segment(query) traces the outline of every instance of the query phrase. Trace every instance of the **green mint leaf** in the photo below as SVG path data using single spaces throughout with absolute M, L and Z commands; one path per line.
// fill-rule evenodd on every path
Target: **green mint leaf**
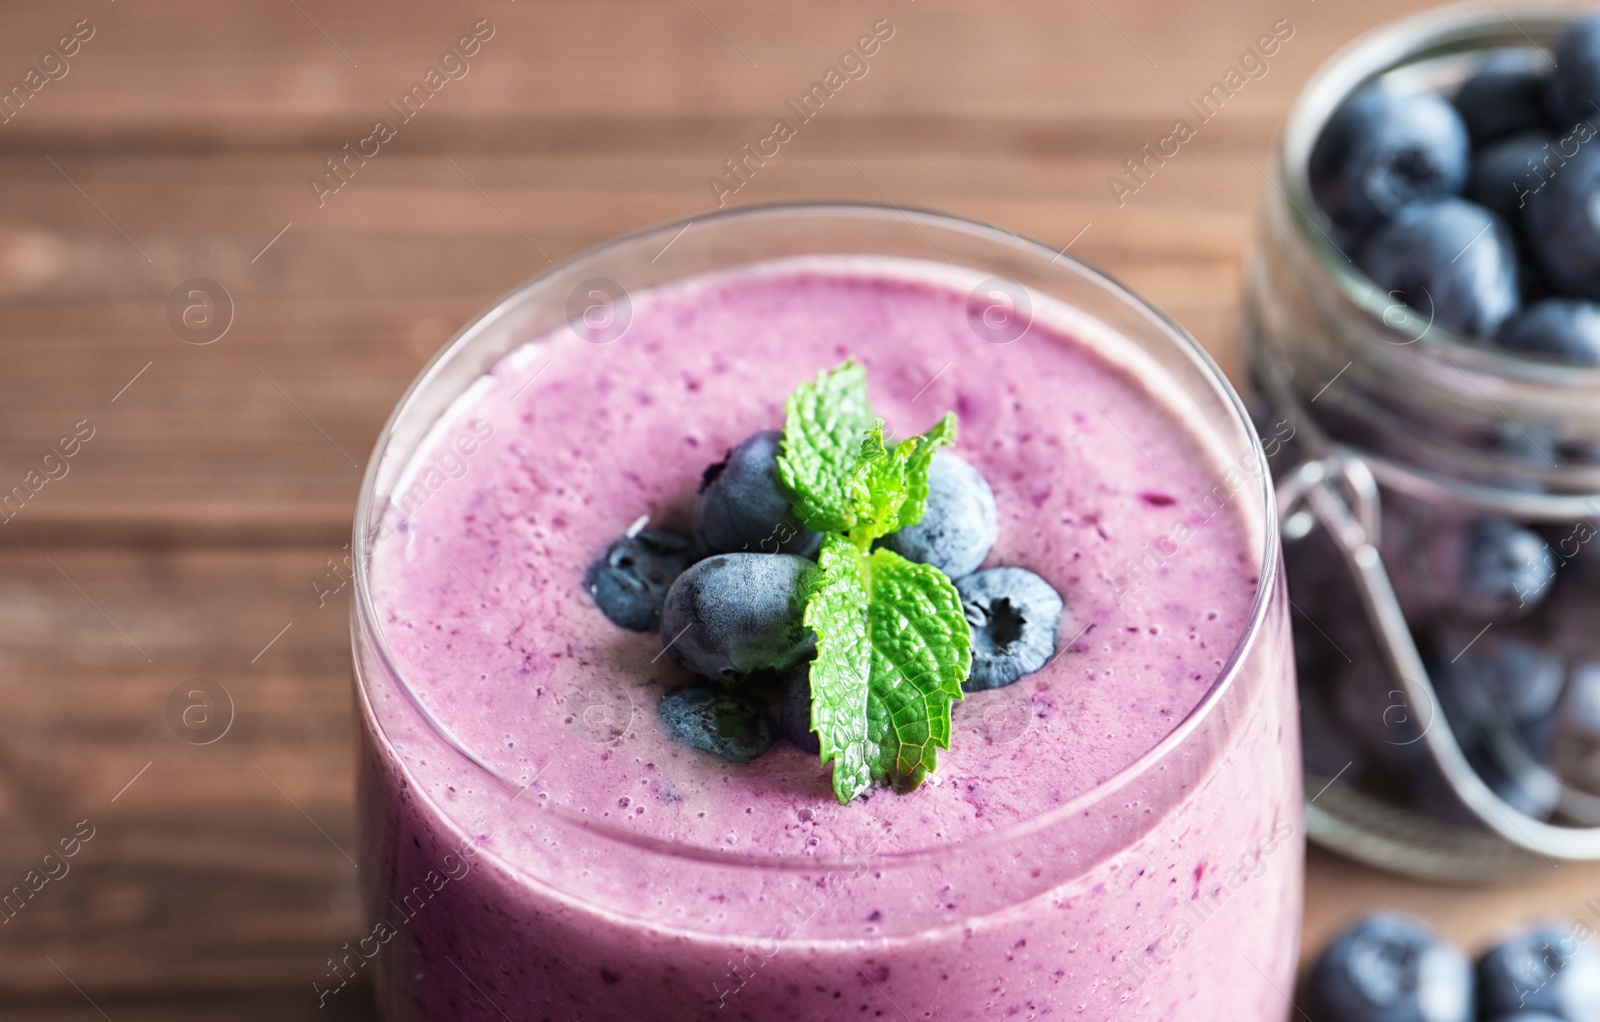
M 903 792 L 917 787 L 936 764 L 936 749 L 949 747 L 952 706 L 970 669 L 971 633 L 952 582 L 935 568 L 913 563 L 888 550 L 870 551 L 875 539 L 921 520 L 928 498 L 928 473 L 934 451 L 954 441 L 956 418 L 949 413 L 929 431 L 889 446 L 882 421 L 871 416 L 864 369 L 850 361 L 799 387 L 789 399 L 777 477 L 803 523 L 824 533 L 816 575 L 807 588 L 803 623 L 817 635 L 817 654 L 810 666 L 811 726 L 819 737 L 821 762 L 833 765 L 833 788 L 843 804 L 884 780 Z
M 850 508 L 856 519 L 849 533 L 864 550 L 875 539 L 919 521 L 925 510 L 928 491 L 928 474 L 933 452 L 954 440 L 955 427 L 954 414 L 949 414 L 925 434 L 909 438 L 890 449 L 885 446 L 882 419 L 878 420 L 863 440 L 848 486 Z
M 887 531 L 893 531 L 916 524 L 924 515 L 928 494 L 928 474 L 933 452 L 954 442 L 956 433 L 956 416 L 950 411 L 935 426 L 920 436 L 911 438 L 897 445 L 896 453 L 911 445 L 905 459 L 905 498 L 900 507 L 897 520 Z
M 859 455 L 862 435 L 873 427 L 864 368 L 848 360 L 839 367 L 820 373 L 815 382 L 801 385 L 787 400 L 785 429 L 778 464 L 778 478 L 794 506 L 799 519 L 810 529 L 828 532 L 845 531 L 856 521 L 848 498 L 849 483 Z
M 952 703 L 962 697 L 961 684 L 970 668 L 970 632 L 953 585 L 940 571 L 881 549 L 868 555 L 848 537 L 833 532 L 825 535 L 819 561 L 823 575 L 811 591 L 804 622 L 818 634 L 817 655 L 810 668 L 812 727 L 819 737 L 822 763 L 834 763 L 833 784 L 838 801 L 845 804 L 878 781 L 888 780 L 899 792 L 914 789 L 935 766 L 937 748 L 949 748 Z
M 809 593 L 803 620 L 817 635 L 817 653 L 810 667 L 811 723 L 819 738 L 821 763 L 833 762 L 833 787 L 840 802 L 844 804 L 871 786 L 878 749 L 868 744 L 868 705 L 872 656 L 868 614 L 870 599 L 865 576 L 866 560 L 857 547 L 844 534 L 825 533 L 819 557 L 820 577 Z
M 914 789 L 935 766 L 937 748 L 949 748 L 952 704 L 963 697 L 961 685 L 970 671 L 971 632 L 954 585 L 941 571 L 929 565 L 912 562 L 888 549 L 877 549 L 868 558 L 871 665 L 867 744 L 877 750 L 874 779 L 888 779 L 900 793 Z
M 891 450 L 884 445 L 884 420 L 878 419 L 861 442 L 858 456 L 847 486 L 850 507 L 856 521 L 849 534 L 864 550 L 873 539 L 892 531 L 906 499 L 906 459 L 915 449 L 902 444 Z

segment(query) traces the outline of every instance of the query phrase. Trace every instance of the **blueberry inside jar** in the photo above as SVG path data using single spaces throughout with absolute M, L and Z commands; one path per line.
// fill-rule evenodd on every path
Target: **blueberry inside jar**
M 1258 242 L 1248 268 L 1244 321 L 1259 426 L 1278 485 L 1296 637 L 1311 835 L 1347 854 L 1389 868 L 1442 879 L 1479 880 L 1548 868 L 1558 859 L 1600 859 L 1600 741 L 1594 680 L 1600 669 L 1600 10 L 1550 11 L 1457 5 L 1392 23 L 1351 44 L 1314 77 L 1292 111 L 1265 199 Z

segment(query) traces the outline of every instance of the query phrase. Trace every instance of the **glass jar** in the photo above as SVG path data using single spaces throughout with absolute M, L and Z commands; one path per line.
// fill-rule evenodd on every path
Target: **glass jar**
M 1352 91 L 1381 76 L 1403 89 L 1449 90 L 1466 78 L 1487 49 L 1508 48 L 1536 63 L 1578 9 L 1509 7 L 1491 2 L 1439 8 L 1384 26 L 1343 49 L 1309 82 L 1289 118 L 1247 274 L 1245 333 L 1264 435 L 1272 436 L 1294 614 L 1305 730 L 1309 835 L 1342 852 L 1383 867 L 1439 879 L 1483 880 L 1552 865 L 1557 859 L 1600 859 L 1600 773 L 1593 764 L 1600 714 L 1585 714 L 1586 700 L 1600 698 L 1600 567 L 1594 522 L 1600 518 L 1600 371 L 1509 355 L 1451 335 L 1377 287 L 1345 258 L 1312 199 L 1307 174 L 1308 155 L 1330 115 Z M 1462 559 L 1490 548 L 1515 556 L 1511 602 L 1489 607 L 1464 595 Z
M 355 532 L 354 654 L 361 723 L 361 870 L 373 931 L 341 969 L 371 971 L 386 1019 L 834 1019 L 860 1011 L 953 1019 L 990 1019 L 1015 1002 L 1073 1008 L 1081 1018 L 1168 1019 L 1188 1004 L 1205 1016 L 1284 1020 L 1296 961 L 1302 866 L 1298 750 L 1288 626 L 1269 473 L 1241 403 L 1209 358 L 1172 322 L 1098 272 L 1003 230 L 934 214 L 876 205 L 748 208 L 648 230 L 572 258 L 517 289 L 457 336 L 411 386 L 379 438 L 361 493 Z M 1110 329 L 1187 400 L 1186 426 L 1230 454 L 1230 498 L 1257 549 L 1254 608 L 1195 709 L 1118 774 L 1045 813 L 964 842 L 888 851 L 868 841 L 841 855 L 782 856 L 756 846 L 702 847 L 659 840 L 529 794 L 536 777 L 512 776 L 440 722 L 392 655 L 374 593 L 373 555 L 396 538 L 412 465 L 444 417 L 509 353 L 574 320 L 605 334 L 634 314 L 628 294 L 712 271 L 812 253 L 927 260 L 936 254 L 985 280 L 967 314 L 1003 333 L 1006 317 L 1059 302 Z M 572 718 L 602 745 L 626 741 L 635 704 L 626 678 L 588 692 Z

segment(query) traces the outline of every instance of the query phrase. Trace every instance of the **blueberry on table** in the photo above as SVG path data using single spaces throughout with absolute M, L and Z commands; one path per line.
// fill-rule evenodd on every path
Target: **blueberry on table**
M 1459 193 L 1467 181 L 1470 144 L 1465 126 L 1452 104 L 1434 93 L 1403 94 L 1376 83 L 1355 93 L 1331 116 L 1313 148 L 1308 169 L 1312 193 L 1319 207 L 1337 224 L 1357 230 L 1369 229 L 1415 201 Z
M 690 686 L 668 692 L 658 704 L 658 713 L 670 736 L 678 742 L 719 757 L 731 763 L 748 763 L 766 752 L 775 740 L 768 709 L 758 698 L 745 690 L 706 686 Z
M 1584 120 L 1600 120 L 1600 16 L 1590 15 L 1569 25 L 1557 38 L 1553 47 L 1554 68 L 1550 83 L 1550 106 L 1562 126 L 1569 126 Z
M 1495 337 L 1495 344 L 1503 350 L 1585 366 L 1600 366 L 1600 303 L 1568 298 L 1547 298 L 1528 307 L 1506 321 Z
M 981 474 L 961 458 L 940 450 L 931 459 L 928 477 L 928 495 L 924 514 L 920 521 L 884 537 L 880 544 L 912 561 L 930 564 L 954 579 L 978 569 L 998 535 L 998 511 L 992 490 Z
M 819 532 L 804 529 L 795 516 L 790 500 L 778 486 L 776 469 L 781 433 L 774 430 L 755 433 L 730 449 L 725 459 L 706 469 L 693 512 L 693 536 L 704 553 L 722 553 L 740 551 L 762 553 L 789 553 L 814 557 L 822 539 Z
M 666 648 L 673 660 L 694 673 L 726 680 L 755 670 L 783 670 L 813 653 L 816 638 L 801 620 L 806 589 L 818 567 L 806 558 L 788 554 L 728 553 L 702 559 L 683 572 L 668 592 L 662 612 L 661 629 Z
M 1460 87 L 1453 100 L 1474 145 L 1481 145 L 1514 133 L 1543 127 L 1546 121 L 1549 83 L 1545 69 L 1532 63 L 1529 51 L 1501 50 L 1487 54 L 1473 75 Z
M 810 662 L 804 661 L 793 666 L 784 674 L 782 696 L 778 716 L 779 729 L 782 735 L 803 751 L 817 753 L 821 750 L 818 736 L 811 728 Z
M 590 565 L 583 583 L 597 606 L 614 625 L 631 631 L 647 632 L 658 628 L 663 603 L 670 585 L 692 560 L 690 539 L 678 533 L 660 529 L 644 529 L 617 539 Z
M 1368 238 L 1357 262 L 1379 288 L 1408 305 L 1431 324 L 1470 337 L 1490 337 L 1520 305 L 1517 252 L 1512 234 L 1498 216 L 1483 207 L 1456 197 L 1410 204 Z
M 1418 922 L 1402 916 L 1379 914 L 1366 918 L 1334 941 L 1315 963 L 1308 981 L 1309 1014 L 1319 1022 L 1470 1022 L 1475 1017 L 1472 966 L 1459 948 L 1435 935 Z
M 1589 1022 L 1600 1017 L 1600 954 L 1582 939 L 1572 923 L 1542 925 L 1516 934 L 1485 953 L 1477 964 L 1478 992 L 1482 1008 L 1487 1018 L 1524 1017 L 1510 1014 L 1521 1011 L 1543 1014 L 1568 1022 Z
M 1583 145 L 1527 199 L 1526 234 L 1529 245 L 1554 284 L 1571 295 L 1600 300 L 1600 143 L 1599 139 Z
M 976 572 L 954 580 L 972 635 L 972 667 L 968 678 L 962 685 L 963 691 L 972 692 L 1004 687 L 1043 666 L 1053 654 L 1064 602 L 1054 588 L 1037 574 L 1019 567 L 999 567 Z
M 1525 132 L 1501 139 L 1478 150 L 1474 156 L 1472 176 L 1468 194 L 1472 200 L 1494 212 L 1509 225 L 1519 224 L 1523 218 L 1528 200 L 1541 185 L 1552 140 L 1550 136 L 1541 132 Z

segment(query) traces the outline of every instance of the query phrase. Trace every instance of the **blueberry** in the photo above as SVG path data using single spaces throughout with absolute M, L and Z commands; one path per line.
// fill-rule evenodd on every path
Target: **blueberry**
M 809 677 L 810 661 L 803 661 L 791 667 L 784 675 L 782 697 L 779 709 L 779 729 L 783 736 L 804 751 L 817 754 L 820 750 L 819 738 L 811 728 L 811 695 Z
M 1516 244 L 1502 220 L 1485 208 L 1455 197 L 1411 204 L 1371 235 L 1362 249 L 1357 263 L 1380 288 L 1399 299 L 1433 324 L 1460 334 L 1489 338 L 1520 305 Z
M 764 553 L 791 553 L 809 557 L 815 555 L 820 544 L 821 533 L 804 529 L 796 518 L 791 503 L 777 483 L 776 463 L 781 435 L 777 430 L 755 433 L 731 449 L 723 461 L 706 468 L 693 512 L 693 537 L 706 554 L 741 551 Z
M 1460 88 L 1454 98 L 1454 104 L 1475 146 L 1515 133 L 1542 127 L 1546 120 L 1548 79 L 1545 73 L 1530 62 L 1531 53 L 1513 49 L 1489 52 L 1475 72 Z
M 1552 713 L 1564 687 L 1566 666 L 1560 657 L 1532 643 L 1518 639 L 1499 641 L 1492 635 L 1473 641 L 1473 636 L 1465 631 L 1452 638 L 1459 639 L 1462 634 L 1469 644 L 1451 660 L 1436 667 L 1433 673 L 1443 699 L 1446 687 L 1459 702 L 1463 711 L 1482 721 L 1490 720 L 1519 725 L 1542 720 Z
M 1390 217 L 1408 203 L 1461 192 L 1468 174 L 1469 143 L 1466 129 L 1456 111 L 1446 100 L 1433 93 L 1403 95 L 1378 84 L 1358 90 L 1331 116 L 1313 148 L 1308 169 L 1312 192 L 1319 206 L 1336 224 L 1363 231 Z
M 1496 213 L 1509 225 L 1520 224 L 1529 198 L 1543 183 L 1542 169 L 1552 141 L 1549 135 L 1537 132 L 1528 132 L 1501 139 L 1478 150 L 1474 158 L 1469 194 L 1472 200 Z
M 976 572 L 954 580 L 972 635 L 972 668 L 962 687 L 966 693 L 1004 687 L 1041 668 L 1053 654 L 1064 602 L 1055 589 L 1039 575 L 1019 567 L 998 567 Z
M 1600 16 L 1591 15 L 1573 22 L 1559 35 L 1553 47 L 1553 58 L 1556 66 L 1550 81 L 1550 106 L 1563 125 L 1568 125 L 1600 116 Z
M 980 473 L 955 455 L 940 451 L 932 456 L 928 478 L 929 492 L 925 511 L 921 520 L 884 538 L 881 544 L 912 561 L 933 565 L 952 578 L 969 574 L 978 568 L 998 536 L 998 511 L 992 490 Z
M 818 567 L 806 558 L 788 554 L 728 553 L 706 558 L 687 569 L 669 589 L 660 621 L 667 649 L 674 661 L 700 675 L 725 679 L 761 669 L 783 670 L 813 652 L 816 638 L 802 623 L 805 590 Z
M 1495 336 L 1496 345 L 1505 350 L 1587 366 L 1600 366 L 1600 304 L 1579 299 L 1549 298 L 1540 301 L 1508 319 Z
M 1308 981 L 1309 1014 L 1320 1022 L 1470 1022 L 1474 1017 L 1474 995 L 1471 965 L 1458 947 L 1437 937 L 1417 921 L 1397 915 L 1379 914 L 1366 918 L 1334 941 L 1315 962 Z
M 1562 290 L 1576 296 L 1600 300 L 1600 144 L 1591 143 L 1577 146 L 1575 153 L 1552 171 L 1549 177 L 1527 200 L 1527 236 L 1531 247 L 1553 282 Z
M 1472 621 L 1504 621 L 1524 617 L 1545 598 L 1555 577 L 1555 565 L 1545 542 L 1538 533 L 1503 518 L 1477 517 L 1468 524 L 1462 535 L 1458 577 L 1453 588 L 1452 604 L 1459 615 Z
M 659 529 L 645 529 L 616 539 L 589 567 L 584 578 L 585 586 L 599 608 L 612 623 L 624 629 L 641 632 L 654 631 L 659 625 L 662 606 L 670 585 L 689 564 L 692 556 L 690 539 L 678 533 Z
M 1515 809 L 1540 820 L 1552 815 L 1560 795 L 1559 781 L 1540 761 L 1553 729 L 1553 709 L 1563 684 L 1563 662 L 1520 639 L 1497 641 L 1492 633 L 1475 641 L 1472 629 L 1435 638 L 1436 651 L 1446 655 L 1429 666 L 1440 706 L 1471 768 L 1494 793 Z M 1451 787 L 1430 760 L 1406 771 L 1412 799 L 1433 816 L 1459 826 L 1481 826 L 1475 814 L 1461 803 Z
M 1460 518 L 1436 515 L 1421 521 L 1409 536 L 1385 535 L 1384 545 L 1394 567 L 1397 592 L 1404 588 L 1413 601 L 1407 612 L 1414 626 L 1444 620 L 1470 627 L 1468 638 L 1486 623 L 1513 621 L 1527 616 L 1546 600 L 1556 576 L 1556 559 L 1540 534 L 1511 520 L 1488 516 Z M 1454 655 L 1466 642 L 1457 642 L 1447 655 Z
M 774 742 L 774 731 L 767 708 L 754 694 L 742 689 L 702 686 L 691 686 L 676 689 L 662 697 L 658 705 L 658 713 L 670 736 L 681 743 L 718 756 L 731 763 L 747 763 L 765 753 Z
M 1493 1018 L 1520 1011 L 1541 1012 L 1569 1022 L 1588 1022 L 1600 1016 L 1600 954 L 1582 940 L 1575 924 L 1544 924 L 1512 936 L 1485 953 L 1477 964 L 1478 994 L 1486 1017 Z

